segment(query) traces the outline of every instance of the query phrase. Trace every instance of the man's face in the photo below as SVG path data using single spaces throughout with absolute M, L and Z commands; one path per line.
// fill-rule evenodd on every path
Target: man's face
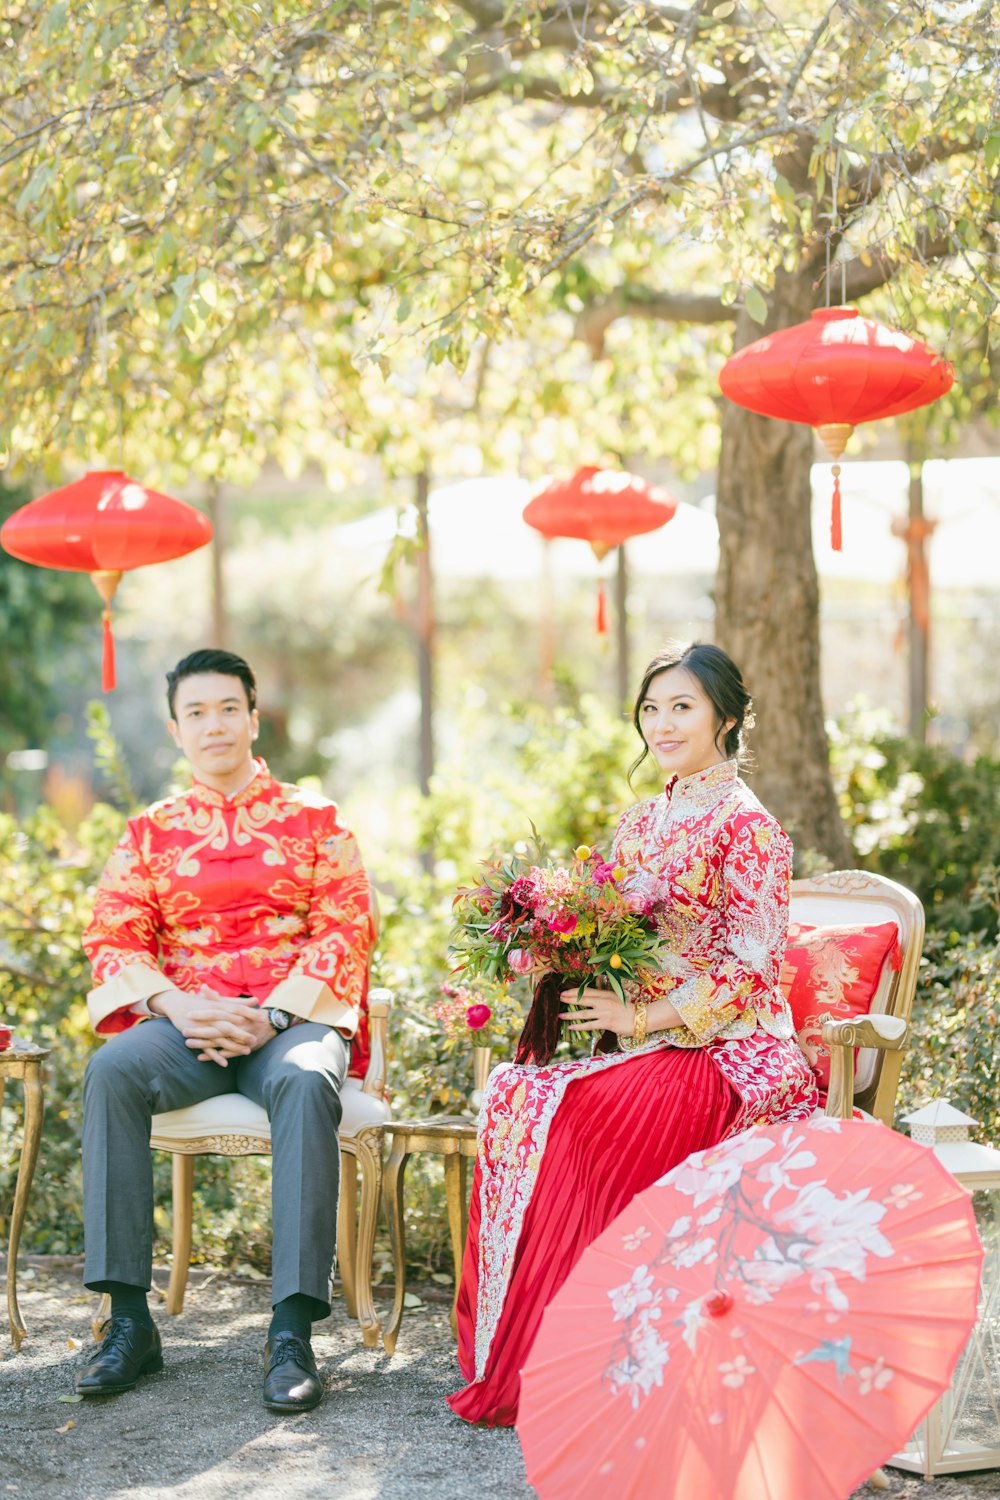
M 175 742 L 187 758 L 197 779 L 204 784 L 225 794 L 238 790 L 250 780 L 252 773 L 252 744 L 259 730 L 257 710 L 250 711 L 244 685 L 238 677 L 211 672 L 187 676 L 177 686 L 174 702 L 175 718 L 169 721 L 168 728 Z

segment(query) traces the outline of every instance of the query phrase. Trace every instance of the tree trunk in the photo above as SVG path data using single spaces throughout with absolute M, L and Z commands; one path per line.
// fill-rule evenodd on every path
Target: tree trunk
M 228 649 L 228 603 L 225 587 L 225 559 L 227 551 L 226 508 L 220 485 L 214 481 L 209 487 L 206 499 L 206 509 L 213 528 L 213 541 L 211 549 L 211 578 L 212 644 L 217 649 L 223 650 Z
M 852 857 L 830 777 L 820 682 L 819 591 L 812 544 L 810 470 L 814 445 L 811 427 L 761 418 L 725 400 L 717 496 L 720 554 L 716 588 L 716 640 L 739 664 L 755 701 L 756 727 L 750 739 L 756 766 L 751 783 L 764 804 L 777 816 L 794 841 L 799 858 L 813 850 L 841 867 L 851 865 Z M 742 312 L 737 321 L 734 346 L 737 350 L 758 337 L 807 319 L 814 303 L 810 278 L 779 273 L 763 331 Z
M 618 713 L 628 710 L 633 686 L 631 679 L 629 630 L 627 605 L 629 581 L 625 543 L 616 548 L 617 560 L 615 582 L 616 656 L 616 706 Z
M 429 476 L 426 470 L 417 473 L 415 481 L 415 506 L 417 514 L 417 535 L 421 546 L 416 558 L 417 570 L 417 592 L 415 629 L 420 699 L 419 744 L 418 751 L 418 777 L 421 795 L 428 796 L 434 769 L 434 624 L 433 579 L 428 512 Z
M 923 449 L 912 441 L 907 446 L 909 474 L 909 512 L 906 536 L 908 551 L 907 582 L 908 592 L 909 684 L 909 732 L 912 738 L 923 742 L 927 736 L 927 710 L 929 694 L 930 621 L 930 586 L 926 544 L 933 529 L 924 514 Z

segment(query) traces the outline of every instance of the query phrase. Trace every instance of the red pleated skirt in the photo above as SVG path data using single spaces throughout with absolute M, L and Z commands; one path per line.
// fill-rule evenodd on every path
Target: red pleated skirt
M 457 1305 L 459 1367 L 469 1385 L 447 1399 L 452 1409 L 468 1422 L 512 1426 L 517 1416 L 521 1373 L 546 1307 L 586 1249 L 638 1193 L 693 1153 L 722 1141 L 740 1108 L 740 1096 L 705 1051 L 667 1048 L 571 1082 L 553 1119 L 533 1195 L 525 1215 L 503 1309 L 482 1381 L 475 1381 L 475 1324 L 477 1300 L 480 1215 L 480 1168 L 477 1162 L 472 1184 L 468 1233 Z

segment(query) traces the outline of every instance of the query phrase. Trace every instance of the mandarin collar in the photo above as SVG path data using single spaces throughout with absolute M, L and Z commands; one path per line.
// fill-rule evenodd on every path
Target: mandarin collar
M 254 757 L 255 775 L 242 789 L 229 796 L 194 779 L 192 783 L 192 790 L 198 801 L 207 805 L 221 807 L 242 805 L 257 799 L 273 780 L 266 763 L 262 758 Z
M 713 765 L 683 778 L 673 776 L 667 781 L 664 791 L 665 799 L 671 808 L 690 807 L 704 809 L 715 805 L 727 791 L 734 787 L 738 774 L 738 761 L 734 758 Z

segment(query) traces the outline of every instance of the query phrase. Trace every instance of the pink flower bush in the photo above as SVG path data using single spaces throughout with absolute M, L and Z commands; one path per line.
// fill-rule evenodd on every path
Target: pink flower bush
M 454 1039 L 469 1037 L 474 1033 L 481 1033 L 488 1026 L 493 1014 L 491 1007 L 482 1000 L 475 990 L 466 987 L 443 984 L 441 988 L 442 998 L 433 1006 L 433 1014 L 443 1025 L 446 1035 Z M 475 1040 L 480 1041 L 480 1037 L 476 1035 Z

